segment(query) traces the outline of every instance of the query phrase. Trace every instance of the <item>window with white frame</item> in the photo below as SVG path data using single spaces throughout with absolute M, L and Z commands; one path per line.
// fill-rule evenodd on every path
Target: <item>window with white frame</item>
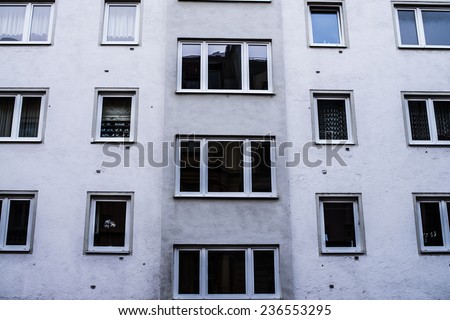
M 33 44 L 47 44 L 51 43 L 53 14 L 54 10 L 54 1 L 50 1 L 46 2 L 30 2 L 0 3 L 0 44 L 16 44 L 20 43 Z
M 139 42 L 140 18 L 140 1 L 105 1 L 105 7 L 104 18 L 103 35 L 102 44 L 118 44 L 137 45 Z
M 34 219 L 36 207 L 36 193 L 0 193 L 0 251 L 28 252 L 31 250 L 34 225 Z
M 346 144 L 356 144 L 356 132 L 353 105 L 352 102 L 352 92 L 312 92 L 313 100 L 313 106 L 312 106 L 314 126 L 314 139 L 316 143 L 325 144 L 329 143 L 333 144 L 337 144 L 341 143 Z
M 88 199 L 89 203 L 88 208 L 88 213 L 85 242 L 85 252 L 90 253 L 131 253 L 131 247 L 132 213 L 132 193 L 88 193 Z
M 310 46 L 339 47 L 343 47 L 346 45 L 344 28 L 343 15 L 342 2 L 308 2 L 309 34 L 310 42 Z
M 350 195 L 344 194 L 322 195 L 318 194 L 319 218 L 319 230 L 322 253 L 364 253 L 363 224 L 361 202 L 361 195 Z
M 450 95 L 416 95 L 404 94 L 405 113 L 409 142 L 411 144 L 419 144 L 429 145 L 433 144 L 440 145 L 450 145 Z
M 177 141 L 176 189 L 175 196 L 201 196 L 224 197 L 276 197 L 275 166 L 275 140 L 271 138 L 229 138 L 221 137 L 207 138 L 184 136 L 178 136 Z
M 439 5 L 427 5 L 419 6 L 416 4 L 407 5 L 407 4 L 395 5 L 397 26 L 398 42 L 400 47 L 423 47 L 450 48 L 450 3 Z
M 421 253 L 444 252 L 450 253 L 450 195 L 441 196 L 425 195 L 415 195 L 416 216 L 418 236 Z
M 273 92 L 272 85 L 271 60 L 271 43 L 267 42 L 213 41 L 209 41 L 188 40 L 179 42 L 178 77 L 178 92 L 236 92 L 269 93 Z
M 16 92 L 0 91 L 0 142 L 4 141 L 27 142 L 36 142 L 42 140 L 43 125 L 45 112 L 46 92 L 42 91 L 24 91 Z
M 120 91 L 111 90 L 107 91 L 103 90 L 98 90 L 98 99 L 94 117 L 94 134 L 93 141 L 96 142 L 131 142 L 135 141 L 136 107 L 136 90 Z
M 197 299 L 253 299 L 280 298 L 279 267 L 278 247 L 274 246 L 248 247 L 235 246 L 231 247 L 218 246 L 196 247 L 181 247 L 175 248 L 174 267 L 174 298 Z

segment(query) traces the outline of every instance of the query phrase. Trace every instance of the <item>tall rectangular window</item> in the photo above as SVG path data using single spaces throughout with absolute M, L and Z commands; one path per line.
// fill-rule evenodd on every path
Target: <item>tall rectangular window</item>
M 135 45 L 139 43 L 140 17 L 140 1 L 131 2 L 113 2 L 106 1 L 104 17 L 103 38 L 103 44 L 122 44 Z
M 4 3 L 6 4 L 0 3 L 0 44 L 18 44 L 22 43 L 37 44 L 49 44 L 51 40 L 52 25 L 54 5 L 52 0 L 47 3 L 32 2 L 28 3 L 24 2 L 19 2 L 12 4 Z
M 341 2 L 328 3 L 324 2 L 308 2 L 309 28 L 310 32 L 309 36 L 310 40 L 310 45 L 313 46 L 336 47 L 336 46 L 341 47 L 345 46 L 345 39 L 342 4 Z

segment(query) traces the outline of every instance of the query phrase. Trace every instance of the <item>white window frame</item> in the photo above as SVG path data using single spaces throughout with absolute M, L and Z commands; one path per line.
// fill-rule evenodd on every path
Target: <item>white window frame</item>
M 319 239 L 320 247 L 320 252 L 323 254 L 365 254 L 365 246 L 364 229 L 362 205 L 362 198 L 361 194 L 317 194 L 316 199 L 318 211 Z M 323 203 L 353 203 L 354 225 L 356 247 L 327 247 L 326 242 L 325 223 L 324 208 Z
M 347 39 L 345 26 L 344 5 L 343 1 L 326 1 L 322 2 L 318 1 L 307 1 L 307 25 L 309 44 L 310 47 L 320 47 L 331 48 L 329 47 L 346 48 L 347 46 Z M 314 43 L 313 30 L 312 17 L 311 10 L 313 9 L 318 10 L 326 12 L 337 12 L 338 23 L 339 43 L 334 44 L 330 43 Z
M 316 144 L 336 144 L 355 145 L 357 144 L 356 125 L 355 113 L 353 99 L 353 91 L 324 91 L 312 90 L 311 93 L 311 105 L 313 124 L 313 139 Z M 333 139 L 329 140 L 325 139 L 320 139 L 318 103 L 316 102 L 319 100 L 341 100 L 345 101 L 345 107 L 347 127 L 348 140 L 337 140 Z
M 450 229 L 447 211 L 448 206 L 450 206 L 450 194 L 444 194 L 413 194 L 417 235 L 419 250 L 420 253 L 450 253 Z M 441 223 L 441 227 L 443 239 L 443 246 L 425 246 L 423 236 L 423 230 L 421 212 L 420 203 L 439 203 Z
M 2 202 L 1 208 L 0 227 L 0 252 L 31 252 L 32 248 L 34 232 L 34 227 L 36 212 L 37 196 L 37 192 L 32 192 L 2 191 L 0 194 L 0 202 Z M 9 212 L 10 204 L 11 200 L 30 200 L 30 210 L 28 220 L 27 239 L 27 243 L 24 245 L 6 245 L 7 232 L 10 210 Z
M 199 197 L 238 198 L 277 198 L 276 183 L 276 166 L 271 167 L 271 182 L 272 192 L 252 192 L 252 179 L 251 156 L 250 147 L 252 142 L 270 142 L 270 157 L 272 164 L 276 164 L 276 146 L 274 137 L 269 138 L 238 138 L 216 137 L 198 137 L 192 138 L 180 135 L 176 139 L 176 152 L 175 197 Z M 244 182 L 244 192 L 208 192 L 208 162 L 207 145 L 208 141 L 214 142 L 219 141 L 234 142 L 243 142 L 243 148 L 244 152 L 243 157 L 244 166 L 243 170 Z M 181 154 L 180 152 L 181 142 L 191 142 L 196 141 L 200 142 L 200 192 L 190 192 L 180 191 L 180 168 Z
M 436 11 L 443 12 L 441 11 L 450 12 L 450 2 L 444 3 L 435 2 L 427 3 L 399 3 L 394 3 L 394 15 L 396 31 L 396 37 L 399 48 L 427 48 L 446 49 L 450 49 L 450 45 L 427 45 L 426 42 L 425 34 L 422 16 L 422 11 Z M 402 44 L 401 40 L 400 25 L 398 15 L 398 11 L 414 11 L 415 15 L 417 38 L 418 36 L 418 45 L 408 44 Z
M 239 41 L 227 40 L 219 41 L 197 40 L 180 40 L 178 43 L 178 61 L 177 84 L 177 93 L 239 93 L 262 94 L 273 94 L 272 56 L 272 47 L 270 41 Z M 208 45 L 241 45 L 241 69 L 242 89 L 208 89 Z M 201 45 L 200 64 L 200 89 L 182 89 L 182 48 L 184 44 Z M 248 47 L 252 45 L 261 46 L 267 46 L 267 56 L 268 90 L 250 90 L 249 67 L 249 52 Z
M 105 1 L 104 11 L 102 40 L 101 43 L 103 45 L 139 45 L 140 41 L 140 24 L 141 16 L 140 1 L 121 2 L 109 1 Z M 109 8 L 112 6 L 136 6 L 135 29 L 135 36 L 134 34 L 135 40 L 133 41 L 107 41 L 107 37 L 109 18 Z
M 134 200 L 133 202 L 134 192 L 88 192 L 87 214 L 85 232 L 85 242 L 84 249 L 85 253 L 103 253 L 126 254 L 131 253 L 132 243 L 133 206 Z M 126 202 L 125 232 L 124 247 L 102 246 L 94 246 L 94 237 L 96 217 L 96 203 L 99 202 Z
M 0 45 L 5 44 L 43 44 L 43 45 L 52 43 L 53 33 L 53 24 L 54 18 L 55 4 L 53 0 L 48 2 L 32 2 L 0 3 L 0 7 L 3 6 L 22 6 L 26 7 L 26 10 L 24 19 L 24 23 L 23 36 L 22 41 L 0 41 Z M 47 41 L 31 41 L 30 36 L 32 21 L 32 15 L 34 6 L 47 6 L 50 5 L 51 7 L 49 22 L 48 37 Z
M 44 121 L 46 116 L 48 101 L 47 99 L 48 95 L 48 89 L 39 89 L 25 90 L 19 89 L 21 90 L 7 90 L 9 91 L 0 90 L 0 97 L 15 97 L 14 112 L 12 122 L 11 137 L 0 137 L 0 142 L 41 142 L 43 138 L 44 125 Z M 20 124 L 22 108 L 22 102 L 24 97 L 40 97 L 41 101 L 38 132 L 37 137 L 19 137 Z
M 91 142 L 111 142 L 132 143 L 136 141 L 137 123 L 138 89 L 126 89 L 96 88 L 96 102 L 94 110 L 92 139 Z M 104 96 L 106 97 L 131 98 L 130 131 L 129 138 L 123 137 L 101 137 L 101 124 L 102 120 L 103 100 Z
M 174 299 L 281 299 L 280 273 L 279 248 L 276 246 L 254 246 L 250 247 L 246 246 L 182 246 L 174 248 L 174 261 L 173 294 Z M 208 251 L 245 251 L 246 294 L 208 294 Z M 199 294 L 178 294 L 179 278 L 179 251 L 196 251 L 200 253 L 200 258 L 199 267 L 200 271 L 199 280 Z M 254 293 L 254 264 L 253 251 L 274 251 L 274 266 L 275 294 L 258 294 Z
M 403 106 L 405 122 L 407 137 L 409 145 L 450 145 L 450 140 L 438 140 L 437 127 L 433 101 L 450 101 L 450 93 L 446 94 L 436 93 L 409 93 L 405 92 L 407 93 L 402 93 L 403 99 Z M 409 101 L 426 101 L 426 107 L 428 120 L 430 136 L 430 140 L 412 140 L 412 132 L 409 109 Z

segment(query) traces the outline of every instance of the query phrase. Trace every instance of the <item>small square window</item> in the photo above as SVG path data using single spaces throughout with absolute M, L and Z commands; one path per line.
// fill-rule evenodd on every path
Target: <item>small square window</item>
M 351 92 L 312 92 L 313 100 L 313 104 L 312 108 L 314 123 L 314 142 L 321 144 L 356 144 L 356 133 L 352 96 Z
M 107 1 L 106 0 L 104 18 L 103 37 L 102 44 L 116 44 L 137 45 L 139 42 L 140 18 L 140 1 L 119 2 Z
M 85 249 L 87 253 L 131 253 L 131 236 L 132 214 L 132 194 L 128 193 L 107 194 L 95 193 L 90 193 L 88 198 L 89 202 L 88 218 L 87 220 Z
M 36 207 L 35 193 L 16 193 L 10 194 L 0 193 L 0 251 L 30 252 L 31 248 L 34 225 L 34 218 Z
M 53 1 L 48 1 L 48 3 L 33 3 L 19 2 L 12 4 L 0 4 L 0 44 L 50 44 L 52 35 L 52 25 L 54 8 Z
M 346 43 L 345 41 L 344 28 L 342 13 L 342 2 L 333 2 L 329 3 L 323 2 L 308 2 L 309 28 L 310 32 L 309 36 L 310 40 L 310 46 L 327 47 L 345 47 Z
M 416 213 L 417 227 L 419 243 L 421 252 L 424 253 L 443 252 L 450 253 L 450 196 L 416 195 L 415 197 Z
M 361 200 L 360 195 L 318 195 L 320 236 L 322 253 L 364 253 L 363 230 Z
M 32 91 L 24 92 L 0 92 L 0 142 L 4 141 L 27 142 L 38 142 L 42 140 L 42 136 L 46 98 L 46 92 Z

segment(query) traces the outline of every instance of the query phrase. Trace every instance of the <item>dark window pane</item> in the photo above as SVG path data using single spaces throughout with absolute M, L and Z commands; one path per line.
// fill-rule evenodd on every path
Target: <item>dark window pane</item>
M 333 203 L 325 202 L 323 205 L 324 211 L 325 233 L 326 247 L 356 247 L 355 224 L 353 206 L 353 202 L 343 203 Z
M 267 46 L 257 45 L 249 45 L 249 70 L 250 86 L 250 90 L 268 90 L 268 77 Z
M 434 107 L 436 122 L 438 140 L 442 140 L 449 141 L 450 139 L 450 101 L 434 101 Z
M 208 45 L 208 89 L 242 89 L 241 52 L 241 45 Z
M 245 251 L 208 251 L 208 294 L 245 294 L 246 292 L 245 257 Z
M 101 137 L 114 138 L 121 137 L 128 138 L 130 137 L 131 111 L 132 97 L 103 97 L 102 117 L 101 122 L 101 130 L 100 135 Z
M 318 111 L 319 131 L 319 138 L 323 140 L 348 140 L 347 123 L 345 104 L 345 100 L 334 100 L 318 99 L 317 102 Z
M 200 251 L 179 251 L 179 279 L 178 288 L 179 294 L 199 294 L 199 282 L 200 266 L 199 262 L 200 256 Z
M 270 142 L 251 142 L 252 169 L 252 192 L 272 192 L 271 169 Z
M 191 192 L 200 191 L 200 160 L 201 162 L 200 153 L 200 141 L 184 141 L 180 143 L 180 191 L 188 192 L 191 191 Z
M 0 8 L 0 41 L 22 41 L 23 35 L 24 23 L 26 10 L 26 6 L 23 5 L 19 6 L 8 5 L 4 6 L 2 5 Z
M 243 192 L 244 185 L 243 170 L 243 142 L 239 141 L 210 141 L 208 144 L 208 192 Z
M 0 97 L 0 137 L 11 137 L 12 125 L 14 110 L 15 98 L 13 97 Z
M 38 137 L 39 122 L 41 105 L 41 97 L 23 97 L 22 102 L 22 107 L 19 133 L 19 137 Z
M 425 246 L 443 246 L 443 240 L 441 220 L 440 213 L 440 207 L 438 202 L 431 203 L 420 203 L 420 207 L 422 223 L 423 239 Z
M 96 201 L 95 223 L 94 242 L 94 246 L 113 246 L 120 247 L 125 245 L 125 234 L 126 212 L 127 203 L 124 201 Z
M 182 83 L 181 85 L 182 89 L 200 89 L 201 62 L 201 44 L 183 44 L 182 49 Z
M 430 135 L 428 118 L 427 114 L 426 101 L 408 101 L 410 121 L 412 140 L 430 140 Z
M 313 42 L 316 44 L 340 44 L 339 23 L 338 11 L 336 10 L 325 11 L 323 10 L 311 9 L 312 28 L 313 38 Z
M 254 268 L 254 290 L 255 294 L 266 294 L 275 293 L 275 278 L 274 255 L 274 250 L 268 250 L 266 251 L 262 250 L 256 250 L 253 252 Z
M 418 45 L 418 40 L 416 24 L 415 15 L 415 11 L 411 10 L 398 10 L 398 15 L 400 31 L 401 40 L 401 44 L 406 45 Z
M 426 43 L 428 45 L 450 45 L 450 11 L 427 11 L 423 10 L 422 13 Z
M 7 234 L 6 245 L 26 245 L 27 243 L 28 224 L 30 211 L 30 200 L 10 200 L 9 216 Z

